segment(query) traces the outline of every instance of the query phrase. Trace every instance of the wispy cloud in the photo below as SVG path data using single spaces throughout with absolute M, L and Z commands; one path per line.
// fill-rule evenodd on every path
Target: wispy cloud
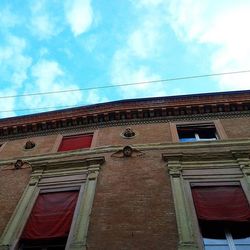
M 11 116 L 15 116 L 17 114 L 13 111 L 15 108 L 15 99 L 13 98 L 4 99 L 6 98 L 0 98 L 0 118 L 11 117 Z M 16 91 L 6 88 L 1 90 L 1 96 L 9 96 L 16 95 L 17 93 Z M 6 111 L 11 111 L 9 112 L 4 112 Z
M 13 90 L 14 89 L 22 86 L 23 82 L 27 79 L 27 72 L 32 62 L 32 61 L 31 57 L 26 55 L 25 51 L 27 47 L 27 43 L 25 39 L 12 35 L 7 35 L 5 38 L 6 40 L 4 45 L 0 46 L 0 69 L 1 77 L 2 81 L 11 82 L 11 86 Z
M 247 32 L 250 21 L 250 2 L 245 0 L 239 1 L 226 1 L 212 2 L 208 0 L 198 2 L 193 0 L 179 0 L 171 2 L 168 8 L 170 11 L 168 20 L 173 29 L 181 40 L 188 43 L 194 43 L 214 46 L 212 52 L 207 58 L 210 62 L 212 72 L 220 72 L 242 70 L 250 68 L 250 57 L 248 56 L 250 52 L 250 34 Z M 219 85 L 221 89 L 250 89 L 250 74 L 244 74 L 246 75 L 228 76 L 223 76 L 218 78 Z
M 188 48 L 204 45 L 204 50 L 206 50 L 208 45 L 210 49 L 207 53 L 206 61 L 210 66 L 211 73 L 213 73 L 242 70 L 250 68 L 250 57 L 248 56 L 250 52 L 250 34 L 247 32 L 250 21 L 250 2 L 246 0 L 232 1 L 234 0 L 224 1 L 217 1 L 215 2 L 207 0 L 200 1 L 192 0 L 175 0 L 171 1 L 159 0 L 139 0 L 134 2 L 138 8 L 151 9 L 154 11 L 155 17 L 165 21 L 165 27 L 170 27 L 175 33 L 178 39 Z M 221 90 L 244 89 L 250 88 L 250 73 L 245 75 L 229 76 L 222 76 L 217 78 L 218 86 Z M 163 33 L 165 29 L 161 29 Z M 204 61 L 204 58 L 199 59 Z
M 93 104 L 107 102 L 110 100 L 106 97 L 101 95 L 101 93 L 97 90 L 91 90 L 87 92 L 86 101 L 87 104 Z
M 91 0 L 67 0 L 65 4 L 65 12 L 68 23 L 69 24 L 74 35 L 75 36 L 77 36 L 87 31 L 90 27 L 93 21 L 93 12 L 91 4 Z
M 130 50 L 120 49 L 115 54 L 113 58 L 111 76 L 113 84 L 134 83 L 147 81 L 160 79 L 160 76 L 152 72 L 150 68 L 142 65 L 138 66 L 131 64 L 131 58 L 132 54 Z M 119 87 L 121 94 L 123 98 L 129 98 L 142 97 L 142 93 L 145 96 L 161 96 L 166 94 L 165 91 L 164 85 L 160 83 L 155 84 L 141 84 L 127 87 Z
M 43 0 L 39 1 L 34 1 L 30 8 L 31 8 L 31 15 L 29 28 L 34 36 L 39 39 L 48 39 L 59 34 L 63 29 L 64 24 L 61 17 L 60 21 L 59 18 L 50 8 L 55 7 L 50 2 Z
M 33 82 L 26 85 L 26 89 L 25 93 L 44 92 L 59 91 L 61 90 L 76 89 L 79 87 L 74 84 L 70 84 L 70 79 L 62 68 L 57 61 L 50 60 L 44 60 L 44 59 L 37 62 L 32 68 L 32 72 L 31 74 L 33 78 Z M 50 95 L 29 96 L 24 99 L 24 105 L 28 107 L 35 107 L 33 108 L 42 107 L 47 107 L 64 106 L 75 105 L 82 100 L 82 92 L 65 92 L 67 93 L 62 93 Z
M 149 9 L 146 14 L 144 10 L 140 10 L 141 6 L 139 2 L 132 2 L 132 3 L 136 9 L 139 19 L 138 24 L 134 26 L 130 33 L 126 37 L 123 45 L 115 51 L 112 62 L 111 71 L 111 79 L 114 84 L 137 82 L 141 82 L 161 79 L 161 77 L 152 67 L 152 62 L 149 67 L 148 61 L 156 59 L 160 55 L 161 47 L 160 43 L 164 36 L 161 32 L 161 24 L 160 19 L 156 18 Z M 127 87 L 122 87 L 120 88 L 123 98 L 130 98 L 146 96 L 155 96 L 166 95 L 166 85 L 159 83 L 155 84 L 143 84 Z
M 0 25 L 1 29 L 6 28 L 10 28 L 15 26 L 20 23 L 20 18 L 14 14 L 10 7 L 8 6 L 7 6 L 0 10 Z

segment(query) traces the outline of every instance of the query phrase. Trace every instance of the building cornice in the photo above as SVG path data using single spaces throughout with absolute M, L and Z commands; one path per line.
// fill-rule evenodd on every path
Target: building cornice
M 237 92 L 229 92 L 193 95 L 168 97 L 146 98 L 142 99 L 128 100 L 107 103 L 95 105 L 85 106 L 78 108 L 68 109 L 24 116 L 4 119 L 0 120 L 0 138 L 7 138 L 16 137 L 34 134 L 43 134 L 47 132 L 60 131 L 82 127 L 89 128 L 104 126 L 113 126 L 125 123 L 140 123 L 165 120 L 172 120 L 188 117 L 195 117 L 224 116 L 232 115 L 243 116 L 248 115 L 250 110 L 250 91 L 239 91 Z

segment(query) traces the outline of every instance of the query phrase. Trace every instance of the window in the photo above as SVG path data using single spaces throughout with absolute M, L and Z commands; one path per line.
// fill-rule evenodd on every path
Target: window
M 78 191 L 67 191 L 63 192 L 40 193 L 38 197 L 34 206 L 24 229 L 21 236 L 20 245 L 20 249 L 65 249 L 67 238 L 69 233 L 74 212 L 78 196 Z
M 80 151 L 76 159 L 67 159 L 62 155 L 57 155 L 57 159 L 51 159 L 48 165 L 48 158 L 32 162 L 32 173 L 28 184 L 0 239 L 0 249 L 48 249 L 58 249 L 78 249 L 79 243 L 83 249 L 87 248 L 86 243 L 88 229 L 91 210 L 94 198 L 97 179 L 101 165 L 105 162 L 105 158 L 101 156 L 97 157 L 85 158 Z
M 226 222 L 216 221 L 218 222 L 210 221 L 199 221 L 199 223 L 203 239 L 204 245 L 205 250 L 226 250 L 224 249 L 231 250 L 250 250 L 250 222 Z
M 81 135 L 67 136 L 63 137 L 60 145 L 58 151 L 64 151 L 75 150 L 85 148 L 90 148 L 93 136 L 93 134 L 83 134 Z
M 250 249 L 250 225 L 249 221 L 250 217 L 250 208 L 246 197 L 241 187 L 239 186 L 224 186 L 192 187 L 192 194 L 198 220 L 203 240 L 205 250 L 210 250 L 214 249 L 218 250 L 222 250 L 226 249 L 231 250 L 243 250 Z
M 179 139 L 180 142 L 184 142 L 203 141 L 211 141 L 219 139 L 216 131 L 216 128 L 214 124 L 198 124 L 200 125 L 194 124 L 186 124 L 184 125 L 177 125 L 177 131 Z

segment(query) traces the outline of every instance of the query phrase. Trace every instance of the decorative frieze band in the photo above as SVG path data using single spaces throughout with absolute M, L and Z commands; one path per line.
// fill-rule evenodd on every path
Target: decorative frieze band
M 0 137 L 5 138 L 16 137 L 21 135 L 36 134 L 56 131 L 60 130 L 61 131 L 74 128 L 83 128 L 109 126 L 114 126 L 121 123 L 139 123 L 166 120 L 166 119 L 173 120 L 180 118 L 202 116 L 207 117 L 213 115 L 219 116 L 221 117 L 231 115 L 249 115 L 250 106 L 250 102 L 225 102 L 223 103 L 218 101 L 218 103 L 212 103 L 202 104 L 201 102 L 191 105 L 180 104 L 174 105 L 170 103 L 164 106 L 164 102 L 157 105 L 148 103 L 143 106 L 143 108 L 126 108 L 121 105 L 119 110 L 111 110 L 107 111 L 101 107 L 93 112 L 89 111 L 86 111 L 85 107 L 79 108 L 79 112 L 77 114 L 74 110 L 70 111 L 65 110 L 65 115 L 62 117 L 63 111 L 61 111 L 60 116 L 54 112 L 47 113 L 47 115 L 44 114 L 29 116 L 25 119 L 19 118 L 21 119 L 15 118 L 9 119 L 10 122 L 4 122 L 0 123 Z

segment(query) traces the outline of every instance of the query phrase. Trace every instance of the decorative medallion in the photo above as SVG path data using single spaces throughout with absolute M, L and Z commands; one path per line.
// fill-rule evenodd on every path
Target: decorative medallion
M 18 159 L 14 164 L 15 169 L 21 169 L 24 164 L 24 162 L 20 159 Z
M 30 149 L 34 148 L 36 144 L 32 141 L 30 140 L 28 140 L 25 144 L 24 148 L 26 149 Z
M 118 151 L 111 155 L 111 157 L 122 158 L 136 157 L 144 155 L 144 153 L 139 150 L 136 149 L 131 147 L 132 146 L 125 146 L 122 150 L 118 150 Z
M 130 139 L 136 136 L 136 133 L 129 127 L 125 129 L 124 132 L 121 133 L 121 135 L 123 138 Z

